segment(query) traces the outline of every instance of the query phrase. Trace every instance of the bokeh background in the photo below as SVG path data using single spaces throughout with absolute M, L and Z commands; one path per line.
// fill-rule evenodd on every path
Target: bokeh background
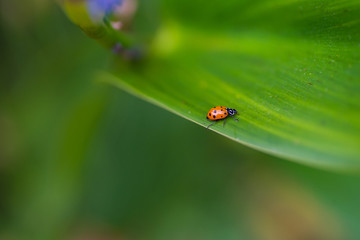
M 323 240 L 360 239 L 360 191 L 358 174 L 314 169 L 270 156 L 240 145 L 177 116 L 121 91 L 101 81 L 97 73 L 108 66 L 112 53 L 84 35 L 76 26 L 69 21 L 56 3 L 44 0 L 12 1 L 0 0 L 0 41 L 0 239 L 54 239 L 85 240 L 189 239 L 224 240 L 247 239 L 270 240 Z

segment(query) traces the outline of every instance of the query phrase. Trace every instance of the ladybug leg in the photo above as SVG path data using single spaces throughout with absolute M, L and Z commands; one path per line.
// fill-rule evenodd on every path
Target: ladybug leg
M 225 126 L 225 122 L 226 118 L 224 118 L 223 124 L 223 128 Z
M 211 126 L 216 123 L 216 121 L 214 122 L 207 127 L 207 129 Z
M 233 117 L 235 121 L 239 121 L 239 119 L 237 119 L 233 116 L 231 117 Z

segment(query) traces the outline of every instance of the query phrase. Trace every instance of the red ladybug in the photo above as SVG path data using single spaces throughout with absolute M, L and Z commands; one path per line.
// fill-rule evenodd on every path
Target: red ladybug
M 216 106 L 218 107 L 211 108 L 208 113 L 207 115 L 207 119 L 215 122 L 211 124 L 206 128 L 208 128 L 214 124 L 219 120 L 224 119 L 223 126 L 225 125 L 225 119 L 229 116 L 233 117 L 236 120 L 234 121 L 239 121 L 233 116 L 237 114 L 237 110 L 229 108 L 222 106 Z

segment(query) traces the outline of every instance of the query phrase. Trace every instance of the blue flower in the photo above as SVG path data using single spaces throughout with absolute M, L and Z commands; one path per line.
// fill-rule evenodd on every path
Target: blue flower
M 108 16 L 112 14 L 115 9 L 123 3 L 123 0 L 87 0 L 87 5 L 89 14 L 92 21 L 96 22 L 100 22 L 104 19 L 103 18 Z

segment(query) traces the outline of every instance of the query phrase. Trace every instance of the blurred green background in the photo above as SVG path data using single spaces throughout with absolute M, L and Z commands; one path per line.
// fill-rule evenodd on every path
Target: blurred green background
M 1 0 L 0 45 L 1 60 L 0 72 L 0 239 L 81 239 L 102 240 L 125 239 L 189 239 L 224 240 L 247 239 L 270 240 L 319 240 L 360 239 L 360 198 L 359 175 L 323 171 L 306 167 L 251 150 L 166 111 L 127 94 L 97 79 L 97 72 L 107 68 L 112 53 L 87 37 L 65 17 L 59 6 L 46 0 L 12 1 Z

